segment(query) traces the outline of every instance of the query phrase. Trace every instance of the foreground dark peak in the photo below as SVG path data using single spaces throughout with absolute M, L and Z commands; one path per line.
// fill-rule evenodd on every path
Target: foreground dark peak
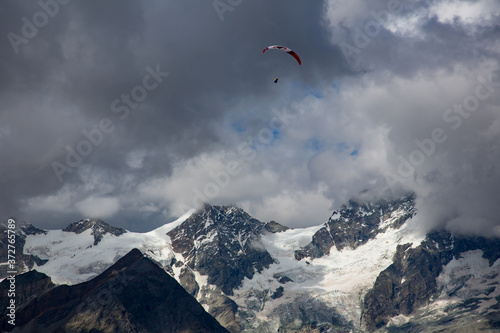
M 56 286 L 52 283 L 51 278 L 44 274 L 33 270 L 17 276 L 15 278 L 15 300 L 18 308 L 20 304 L 25 304 L 33 298 Z M 0 322 L 6 322 L 9 318 L 2 317 L 9 312 L 4 310 L 10 305 L 10 300 L 12 296 L 11 291 L 11 284 L 12 280 L 8 279 L 4 279 L 0 284 L 0 308 L 3 310 L 0 316 Z
M 375 238 L 377 234 L 384 232 L 389 228 L 399 228 L 416 214 L 415 201 L 416 197 L 414 193 L 409 193 L 394 200 L 387 200 L 383 199 L 375 202 L 361 202 L 358 200 L 350 200 L 348 204 L 342 206 L 339 210 L 334 212 L 327 223 L 319 230 L 314 234 L 311 243 L 294 253 L 297 260 L 307 257 L 313 258 L 318 258 L 330 253 L 330 250 L 334 245 L 339 251 L 346 247 L 355 248 L 366 243 L 369 240 Z
M 227 294 L 231 295 L 234 289 L 240 285 L 244 277 L 251 279 L 255 271 L 259 272 L 270 265 L 274 261 L 264 247 L 260 239 L 262 233 L 267 231 L 265 223 L 253 218 L 240 208 L 233 206 L 215 206 L 205 205 L 203 209 L 192 215 L 180 225 L 168 233 L 171 238 L 174 251 L 182 254 L 188 266 L 204 275 L 208 275 L 208 282 L 219 287 Z
M 73 232 L 79 234 L 91 228 L 91 233 L 94 237 L 94 245 L 96 245 L 101 241 L 103 236 L 108 233 L 119 236 L 127 232 L 125 229 L 114 227 L 110 225 L 99 219 L 85 219 L 73 223 L 62 230 L 68 232 Z
M 149 259 L 143 256 L 139 250 L 134 249 L 97 277 L 87 282 L 71 286 L 63 285 L 55 287 L 28 301 L 19 308 L 16 318 L 16 327 L 8 327 L 6 320 L 0 323 L 0 329 L 16 332 L 170 332 L 228 332 L 219 323 L 204 310 L 202 306 L 159 266 Z

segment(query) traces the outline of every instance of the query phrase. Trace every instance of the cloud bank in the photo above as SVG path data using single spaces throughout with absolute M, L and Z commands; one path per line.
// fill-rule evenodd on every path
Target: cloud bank
M 377 197 L 394 196 L 409 190 L 417 192 L 421 228 L 445 227 L 466 234 L 494 235 L 499 230 L 499 198 L 500 70 L 500 3 L 490 0 L 468 2 L 447 0 L 425 1 L 302 1 L 180 2 L 86 1 L 47 0 L 34 3 L 9 2 L 0 13 L 2 31 L 0 73 L 0 152 L 3 157 L 0 187 L 0 211 L 4 219 L 13 216 L 44 228 L 59 228 L 90 215 L 131 230 L 146 231 L 163 224 L 205 201 L 215 204 L 238 204 L 263 221 L 272 220 L 295 227 L 325 223 L 332 211 L 363 191 Z M 302 66 L 282 52 L 261 52 L 266 46 L 280 43 L 294 49 L 302 58 Z M 278 84 L 272 83 L 276 74 L 281 78 Z

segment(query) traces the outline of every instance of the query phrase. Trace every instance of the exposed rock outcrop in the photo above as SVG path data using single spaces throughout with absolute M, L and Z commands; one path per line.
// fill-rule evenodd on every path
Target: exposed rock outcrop
M 346 247 L 355 248 L 363 244 L 388 228 L 399 228 L 408 220 L 416 214 L 415 201 L 415 195 L 412 192 L 399 199 L 391 201 L 383 200 L 373 203 L 361 203 L 351 199 L 348 204 L 343 206 L 339 211 L 334 212 L 327 223 L 313 235 L 311 243 L 295 252 L 295 258 L 298 260 L 308 257 L 312 259 L 321 257 L 330 253 L 330 250 L 334 245 L 339 251 Z
M 232 206 L 219 207 L 206 205 L 203 209 L 190 217 L 180 225 L 168 233 L 172 240 L 172 247 L 177 253 L 181 253 L 189 267 L 208 277 L 208 283 L 215 285 L 228 295 L 232 295 L 235 288 L 239 286 L 245 277 L 251 279 L 255 272 L 260 272 L 274 261 L 260 241 L 261 234 L 266 224 L 255 219 L 239 208 Z
M 73 232 L 79 234 L 91 228 L 91 233 L 94 237 L 94 246 L 98 244 L 102 239 L 104 235 L 108 233 L 117 236 L 119 236 L 127 232 L 125 229 L 115 227 L 111 226 L 103 221 L 99 219 L 85 219 L 72 223 L 62 230 L 68 232 Z
M 426 238 L 419 246 L 412 248 L 411 244 L 399 245 L 392 265 L 380 273 L 372 289 L 365 295 L 364 302 L 363 322 L 370 331 L 383 327 L 394 317 L 400 315 L 409 315 L 415 312 L 418 308 L 426 305 L 439 295 L 441 291 L 438 287 L 437 279 L 444 267 L 453 259 L 460 258 L 461 254 L 468 251 L 481 250 L 484 257 L 491 265 L 500 258 L 500 240 L 477 237 L 457 237 L 445 231 L 429 233 Z M 466 304 L 473 304 L 481 301 L 480 297 L 468 299 Z M 490 293 L 495 289 L 491 289 L 488 293 Z

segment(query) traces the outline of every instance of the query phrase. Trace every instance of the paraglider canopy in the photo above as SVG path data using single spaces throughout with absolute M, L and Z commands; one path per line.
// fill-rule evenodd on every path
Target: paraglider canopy
M 298 55 L 292 50 L 284 46 L 276 45 L 271 45 L 273 46 L 266 47 L 263 51 L 264 54 L 266 50 L 271 49 L 277 49 L 287 53 L 294 57 L 298 62 L 300 66 L 301 65 L 301 61 Z

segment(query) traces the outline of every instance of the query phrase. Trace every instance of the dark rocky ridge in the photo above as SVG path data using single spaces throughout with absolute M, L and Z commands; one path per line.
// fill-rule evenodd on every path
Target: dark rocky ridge
M 334 212 L 327 223 L 313 235 L 311 243 L 300 249 L 295 251 L 295 258 L 298 260 L 308 257 L 312 259 L 321 257 L 330 253 L 330 249 L 334 246 L 340 251 L 345 247 L 355 248 L 366 243 L 369 240 L 374 238 L 377 234 L 385 231 L 387 227 L 398 228 L 402 226 L 405 222 L 416 214 L 415 203 L 415 195 L 412 192 L 399 199 L 391 201 L 381 200 L 375 203 L 361 203 L 351 199 L 348 204 L 343 206 L 339 211 Z M 403 213 L 399 218 L 394 219 L 389 226 L 383 228 L 379 227 L 381 222 L 390 218 L 393 213 L 400 209 Z
M 34 226 L 30 224 L 23 224 L 20 226 L 20 230 L 21 228 L 23 234 L 27 236 L 28 235 L 46 234 L 47 232 L 47 231 L 37 228 Z
M 269 232 L 274 233 L 282 232 L 290 229 L 289 227 L 281 225 L 275 221 L 270 221 L 265 224 L 264 229 Z
M 15 276 L 15 295 L 16 309 L 18 308 L 32 299 L 51 289 L 55 286 L 48 276 L 35 270 L 34 270 Z M 2 310 L 0 318 L 0 321 L 4 322 L 8 320 L 4 317 L 6 308 L 9 304 L 11 297 L 9 297 L 10 281 L 6 279 L 0 283 L 0 307 Z
M 202 306 L 162 269 L 149 259 L 143 256 L 139 250 L 134 249 L 97 277 L 87 282 L 71 286 L 63 285 L 51 289 L 32 299 L 19 309 L 16 318 L 16 327 L 11 331 L 16 332 L 171 332 L 207 332 L 229 332 L 204 310 Z M 1 321 L 0 330 L 9 330 L 13 327 L 8 327 L 6 321 Z
M 455 236 L 445 231 L 437 231 L 428 234 L 425 240 L 418 247 L 410 248 L 410 244 L 398 245 L 397 251 L 390 266 L 379 274 L 373 288 L 365 295 L 364 302 L 363 320 L 370 331 L 380 328 L 386 325 L 392 317 L 402 314 L 407 315 L 414 313 L 416 309 L 426 305 L 439 294 L 437 283 L 437 278 L 444 268 L 453 258 L 458 259 L 461 253 L 476 250 L 482 250 L 484 258 L 489 261 L 490 267 L 500 256 L 500 240 L 490 239 L 479 237 L 467 237 Z M 500 315 L 500 309 L 496 309 L 497 314 Z
M 105 234 L 109 233 L 118 236 L 128 232 L 124 229 L 111 226 L 103 221 L 98 219 L 85 219 L 72 223 L 62 230 L 68 232 L 73 232 L 79 234 L 91 228 L 91 233 L 94 237 L 94 244 L 92 245 L 97 245 L 102 239 Z
M 260 240 L 261 233 L 265 231 L 266 224 L 253 218 L 241 209 L 233 206 L 212 206 L 206 205 L 202 210 L 194 214 L 180 225 L 168 233 L 171 238 L 174 251 L 182 254 L 187 265 L 201 274 L 208 276 L 208 283 L 216 285 L 227 295 L 232 295 L 234 289 L 238 287 L 245 277 L 251 279 L 255 272 L 259 272 L 268 267 L 273 261 L 272 257 L 265 249 Z

